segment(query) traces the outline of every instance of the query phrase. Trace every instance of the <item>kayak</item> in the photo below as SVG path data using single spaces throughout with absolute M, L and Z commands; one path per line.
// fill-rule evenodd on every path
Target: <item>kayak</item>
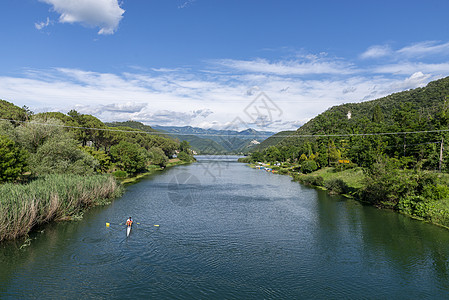
M 127 233 L 126 231 L 127 236 L 127 238 L 130 234 L 132 226 L 127 226 Z

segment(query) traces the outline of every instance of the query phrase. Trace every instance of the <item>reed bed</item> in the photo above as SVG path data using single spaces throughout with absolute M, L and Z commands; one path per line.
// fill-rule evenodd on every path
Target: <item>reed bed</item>
M 9 183 L 0 185 L 0 241 L 8 239 L 13 239 L 25 235 L 34 227 L 51 221 L 69 219 L 80 214 L 87 208 L 96 205 L 106 204 L 111 199 L 119 196 L 122 191 L 121 187 L 114 178 L 108 175 L 83 176 L 73 175 L 47 175 L 47 176 L 37 179 L 27 184 L 15 184 Z

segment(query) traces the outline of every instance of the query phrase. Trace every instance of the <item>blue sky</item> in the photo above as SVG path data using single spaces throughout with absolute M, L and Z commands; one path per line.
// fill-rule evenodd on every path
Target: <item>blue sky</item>
M 449 76 L 449 24 L 447 20 L 449 0 L 412 1 L 319 1 L 149 0 L 2 0 L 0 14 L 1 37 L 0 58 L 0 98 L 21 106 L 26 105 L 36 112 L 51 111 L 66 112 L 73 108 L 83 113 L 90 113 L 105 121 L 137 120 L 150 125 L 189 125 L 210 128 L 249 127 L 274 131 L 294 129 L 333 105 L 374 99 L 396 92 L 426 85 L 429 81 Z

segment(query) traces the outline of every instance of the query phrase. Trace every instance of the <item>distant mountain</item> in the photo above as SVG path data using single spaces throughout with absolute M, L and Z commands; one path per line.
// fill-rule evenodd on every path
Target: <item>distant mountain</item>
M 258 131 L 253 129 L 249 129 L 241 131 L 225 130 L 206 129 L 188 126 L 181 127 L 173 126 L 162 126 L 154 125 L 152 128 L 177 138 L 180 140 L 185 140 L 189 142 L 193 149 L 202 154 L 214 154 L 237 153 L 247 152 L 255 146 L 274 134 L 274 132 L 264 131 Z

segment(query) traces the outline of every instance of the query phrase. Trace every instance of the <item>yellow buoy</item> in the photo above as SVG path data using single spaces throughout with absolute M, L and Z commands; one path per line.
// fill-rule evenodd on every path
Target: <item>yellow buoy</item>
M 159 225 L 154 225 L 155 227 L 159 227 Z
M 106 223 L 106 227 L 109 227 L 110 225 L 110 223 Z

